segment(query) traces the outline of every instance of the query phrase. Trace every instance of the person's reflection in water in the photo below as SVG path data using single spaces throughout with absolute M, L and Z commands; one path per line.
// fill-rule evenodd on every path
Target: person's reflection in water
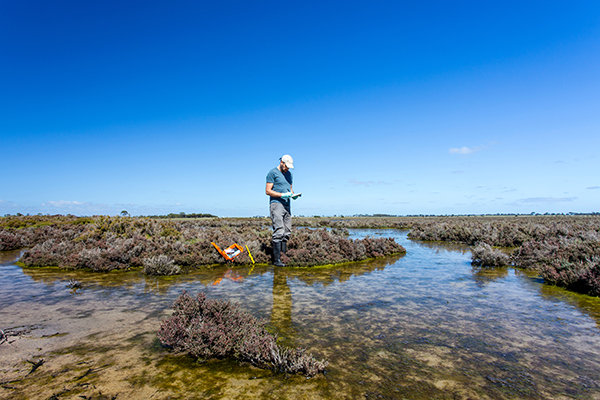
M 271 323 L 275 328 L 280 337 L 286 341 L 288 346 L 294 345 L 291 342 L 293 337 L 292 318 L 292 294 L 287 282 L 287 274 L 284 268 L 274 268 L 273 287 L 273 307 L 271 315 Z

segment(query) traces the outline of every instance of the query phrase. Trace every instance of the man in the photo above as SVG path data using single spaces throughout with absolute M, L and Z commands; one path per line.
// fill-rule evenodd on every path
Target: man
M 290 169 L 293 169 L 293 158 L 289 155 L 284 155 L 280 160 L 279 166 L 269 171 L 266 178 L 266 195 L 270 196 L 270 214 L 273 225 L 273 234 L 272 238 L 273 250 L 273 262 L 275 266 L 281 267 L 286 266 L 280 261 L 281 254 L 285 254 L 287 250 L 287 243 L 291 234 L 291 208 L 290 199 L 296 199 L 298 196 L 294 194 L 292 187 L 292 174 Z

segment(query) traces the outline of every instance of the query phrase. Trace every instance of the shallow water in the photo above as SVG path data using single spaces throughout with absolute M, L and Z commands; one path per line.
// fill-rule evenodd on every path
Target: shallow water
M 260 266 L 230 269 L 222 267 L 165 278 L 148 278 L 137 271 L 102 274 L 21 268 L 13 264 L 20 252 L 0 252 L 0 329 L 27 332 L 0 345 L 0 398 L 103 398 L 187 399 L 192 398 L 338 398 L 441 399 L 600 398 L 600 300 L 544 285 L 536 275 L 509 268 L 478 270 L 470 266 L 470 254 L 466 246 L 413 242 L 406 239 L 406 232 L 386 230 L 353 230 L 354 238 L 367 235 L 393 237 L 408 250 L 406 255 L 330 268 L 295 269 Z M 286 376 L 229 361 L 216 361 L 199 364 L 185 356 L 172 355 L 158 344 L 155 333 L 162 319 L 168 318 L 170 305 L 183 289 L 193 294 L 203 291 L 211 298 L 234 300 L 258 317 L 267 319 L 286 345 L 306 347 L 315 357 L 329 360 L 328 374 L 309 379 L 301 376 Z M 84 288 L 70 291 L 66 286 L 70 278 L 79 280 Z M 33 363 L 44 358 L 44 364 L 28 375 Z

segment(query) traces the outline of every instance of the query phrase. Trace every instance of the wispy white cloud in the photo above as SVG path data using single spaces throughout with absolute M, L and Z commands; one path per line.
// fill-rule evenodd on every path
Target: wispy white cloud
M 59 200 L 60 201 L 48 201 L 44 203 L 42 203 L 42 206 L 47 206 L 61 208 L 67 207 L 82 206 L 86 204 L 88 204 L 84 202 Z
M 11 213 L 17 211 L 18 209 L 17 205 L 13 202 L 0 199 L 0 215 L 6 214 L 7 213 Z
M 468 155 L 477 152 L 486 148 L 485 146 L 470 147 L 464 146 L 460 148 L 455 148 L 453 147 L 449 149 L 449 153 L 451 154 Z
M 0 206 L 5 207 L 17 207 L 17 206 L 14 202 L 0 199 Z
M 571 202 L 577 199 L 577 197 L 565 197 L 561 198 L 551 197 L 532 197 L 534 198 L 529 198 L 521 199 L 517 200 L 517 202 L 524 203 L 554 203 L 567 202 Z
M 391 205 L 404 205 L 411 204 L 411 202 L 409 201 L 386 201 L 390 199 L 387 199 L 384 198 L 380 200 L 382 204 Z

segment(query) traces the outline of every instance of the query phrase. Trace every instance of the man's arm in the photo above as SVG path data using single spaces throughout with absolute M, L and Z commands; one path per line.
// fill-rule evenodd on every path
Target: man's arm
M 273 189 L 274 183 L 270 182 L 267 182 L 266 185 L 266 195 L 273 197 L 281 197 L 281 193 L 275 192 Z
M 266 195 L 277 198 L 278 197 L 282 197 L 283 193 L 275 192 L 273 189 L 273 185 L 275 184 L 271 182 L 267 182 L 266 185 Z M 291 184 L 290 186 L 290 190 L 292 194 L 294 193 Z

